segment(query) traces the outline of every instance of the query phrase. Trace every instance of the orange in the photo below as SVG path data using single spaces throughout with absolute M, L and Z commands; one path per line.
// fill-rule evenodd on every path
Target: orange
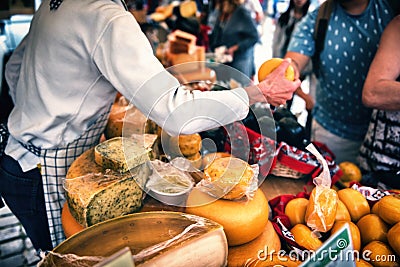
M 400 221 L 400 196 L 398 195 L 390 195 L 383 197 L 379 202 L 378 214 L 380 218 L 390 225 L 393 225 Z
M 391 227 L 387 234 L 387 238 L 388 242 L 391 247 L 396 253 L 399 257 L 400 253 L 400 223 L 398 223 Z
M 391 248 L 386 244 L 380 241 L 373 241 L 369 243 L 363 248 L 362 256 L 363 255 L 367 255 L 374 267 L 393 266 L 398 266 L 398 265 L 395 260 L 396 256 Z M 366 252 L 368 251 L 369 253 Z
M 339 168 L 342 170 L 343 174 L 340 179 L 340 180 L 344 182 L 357 181 L 357 182 L 361 181 L 362 177 L 361 171 L 357 165 L 353 163 L 348 161 L 344 161 L 339 164 Z
M 303 224 L 296 224 L 290 231 L 294 237 L 295 241 L 301 246 L 307 249 L 307 250 L 311 250 L 315 251 L 316 250 L 322 245 L 322 241 L 317 238 L 312 232 L 310 228 Z
M 353 222 L 357 222 L 359 219 L 365 215 L 370 213 L 370 207 L 368 202 L 364 196 L 358 191 L 354 189 L 350 188 L 346 188 L 338 191 L 338 196 L 340 200 L 344 203 L 350 213 L 351 219 Z
M 333 227 L 332 226 L 331 234 L 333 234 L 339 230 L 346 224 L 350 225 L 349 226 L 351 236 L 354 250 L 355 250 L 359 251 L 361 247 L 361 238 L 359 229 L 353 222 L 349 221 L 336 221 Z
M 335 221 L 337 206 L 338 197 L 337 193 L 334 189 L 328 188 L 319 188 L 315 187 L 312 191 L 307 208 L 305 216 L 306 224 L 314 230 L 321 232 L 325 232 L 329 231 L 332 227 Z
M 282 63 L 283 59 L 281 58 L 271 58 L 263 63 L 260 67 L 258 71 L 258 81 L 262 81 L 274 70 Z M 295 73 L 293 68 L 290 64 L 289 66 L 286 70 L 285 75 L 286 79 L 287 79 L 293 82 Z
M 361 234 L 361 238 L 362 242 L 364 245 L 371 242 L 372 241 L 376 240 L 381 241 L 386 243 L 387 242 L 387 238 L 388 226 L 378 215 L 374 214 L 371 213 L 364 216 L 357 222 L 357 225 L 359 229 Z
M 285 213 L 288 217 L 292 226 L 293 226 L 300 223 L 301 224 L 305 224 L 305 215 L 309 200 L 305 198 L 297 198 L 290 200 L 286 205 L 285 209 Z

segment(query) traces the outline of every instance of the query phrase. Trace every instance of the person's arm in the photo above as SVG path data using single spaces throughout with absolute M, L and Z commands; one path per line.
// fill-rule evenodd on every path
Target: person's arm
M 27 39 L 26 35 L 17 47 L 13 52 L 6 65 L 5 72 L 5 77 L 7 82 L 9 86 L 9 93 L 14 103 L 15 103 L 15 91 L 16 87 L 20 74 L 21 65 L 22 59 L 25 49 L 26 43 L 26 37 Z
M 386 27 L 382 35 L 378 50 L 370 66 L 369 70 L 363 89 L 362 99 L 364 104 L 369 107 L 385 110 L 400 110 L 400 82 L 395 80 L 400 76 L 400 52 L 399 48 L 400 38 L 400 16 L 396 16 Z
M 300 74 L 305 68 L 309 62 L 311 60 L 309 56 L 297 52 L 289 51 L 285 54 L 284 58 L 290 58 L 292 61 L 292 66 L 294 67 L 295 73 L 295 77 L 298 78 L 300 77 Z
M 272 104 L 281 103 L 291 98 L 292 92 L 299 86 L 300 81 L 293 82 L 287 81 L 284 77 L 284 65 L 265 81 L 258 86 L 246 89 L 241 88 L 225 91 L 192 91 L 180 88 L 178 80 L 168 72 L 154 56 L 149 43 L 129 13 L 129 16 L 120 17 L 118 23 L 111 23 L 104 33 L 93 53 L 93 57 L 99 70 L 109 82 L 139 109 L 143 113 L 155 122 L 167 132 L 173 135 L 199 132 L 218 127 L 243 119 L 247 116 L 250 104 L 259 100 L 268 101 Z M 257 88 L 261 89 L 261 93 L 256 94 Z M 286 62 L 286 67 L 290 64 Z

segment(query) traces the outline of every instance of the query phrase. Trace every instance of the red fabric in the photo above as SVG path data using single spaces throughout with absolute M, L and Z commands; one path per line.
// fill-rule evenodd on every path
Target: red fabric
M 248 161 L 249 164 L 258 164 L 260 173 L 265 178 L 269 173 L 271 168 L 275 165 L 276 161 L 276 146 L 275 141 L 256 132 L 246 127 L 240 123 L 234 123 L 229 125 L 225 129 L 226 139 L 224 148 L 226 152 L 233 154 L 235 156 Z M 231 139 L 235 143 L 231 144 Z
M 285 215 L 285 208 L 288 202 L 293 199 L 301 197 L 304 198 L 309 199 L 310 193 L 305 190 L 302 192 L 297 193 L 299 194 L 293 195 L 289 194 L 283 195 L 278 196 L 270 200 L 269 203 L 273 213 L 273 218 L 271 222 L 275 230 L 280 237 L 283 242 L 283 245 L 287 245 L 290 250 L 293 246 L 304 251 L 306 249 L 299 245 L 295 242 L 293 237 L 289 230 L 293 227 L 291 226 L 289 218 Z

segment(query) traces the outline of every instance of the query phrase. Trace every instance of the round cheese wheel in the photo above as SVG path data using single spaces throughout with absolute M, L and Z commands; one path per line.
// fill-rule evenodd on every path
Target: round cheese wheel
M 216 199 L 201 191 L 195 188 L 191 192 L 188 197 L 186 206 L 186 212 L 192 214 L 204 217 L 212 220 L 222 225 L 226 234 L 229 246 L 241 245 L 253 240 L 262 234 L 268 222 L 268 218 L 269 210 L 268 201 L 261 189 L 257 189 L 252 200 L 239 201 Z
M 83 230 L 85 228 L 77 222 L 74 218 L 70 212 L 67 202 L 65 202 L 62 211 L 61 219 L 62 225 L 66 238 L 68 238 L 73 235 Z
M 249 193 L 252 181 L 254 174 L 254 172 L 250 165 L 245 161 L 241 159 L 233 157 L 223 157 L 214 160 L 208 167 L 204 169 L 205 179 L 209 179 L 211 182 L 215 183 L 222 188 L 225 188 L 227 193 L 221 197 L 224 199 L 232 200 L 235 199 L 239 199 L 245 196 Z
M 257 259 L 261 250 L 264 254 L 268 254 L 279 251 L 281 248 L 281 244 L 280 239 L 273 226 L 269 220 L 260 236 L 253 240 L 249 242 L 242 245 L 234 246 L 229 247 L 228 251 L 228 267 L 241 267 L 245 265 L 248 260 L 253 260 Z

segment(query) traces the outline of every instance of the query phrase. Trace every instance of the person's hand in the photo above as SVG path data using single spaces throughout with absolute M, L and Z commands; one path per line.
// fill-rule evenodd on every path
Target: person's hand
M 238 45 L 234 45 L 232 46 L 227 49 L 227 53 L 233 57 L 236 50 L 237 51 L 239 47 Z
M 289 81 L 285 76 L 285 72 L 291 61 L 290 59 L 286 59 L 262 81 L 256 86 L 253 86 L 246 88 L 250 100 L 250 104 L 257 102 L 266 102 L 274 106 L 278 106 L 286 103 L 286 101 L 292 98 L 294 93 L 299 86 L 300 88 L 301 82 L 298 78 L 293 81 Z

